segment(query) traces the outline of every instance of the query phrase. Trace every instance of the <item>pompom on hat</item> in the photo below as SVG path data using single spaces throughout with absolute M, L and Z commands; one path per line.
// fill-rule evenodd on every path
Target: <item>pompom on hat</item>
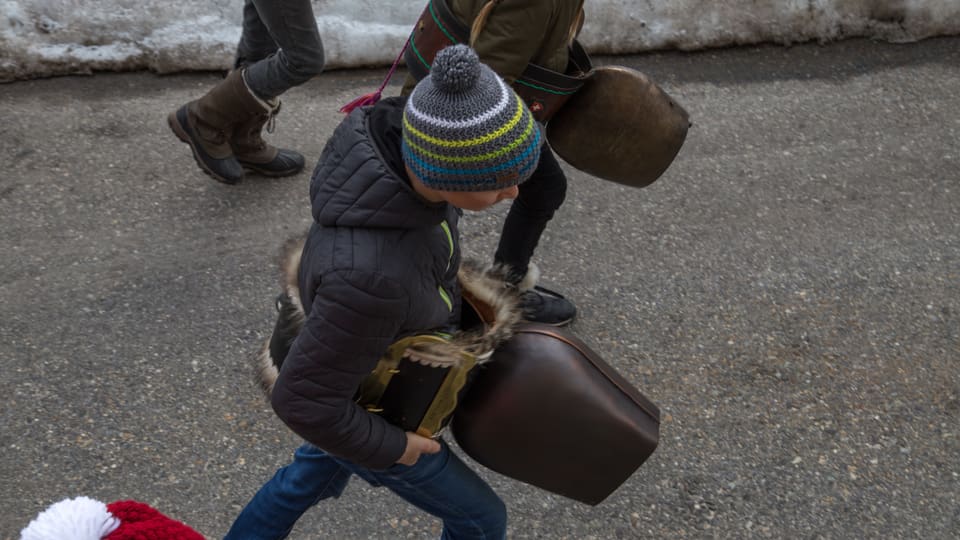
M 204 540 L 203 536 L 185 524 L 167 517 L 145 503 L 129 500 L 107 504 L 85 497 L 79 497 L 72 499 L 66 499 L 54 504 L 42 512 L 21 531 L 20 540 Z
M 403 115 L 403 159 L 418 178 L 430 188 L 446 191 L 492 191 L 514 186 L 528 179 L 537 166 L 543 141 L 539 127 L 523 100 L 495 73 L 480 61 L 475 51 L 466 45 L 459 44 L 444 48 L 436 55 L 429 74 L 415 87 L 406 103 Z

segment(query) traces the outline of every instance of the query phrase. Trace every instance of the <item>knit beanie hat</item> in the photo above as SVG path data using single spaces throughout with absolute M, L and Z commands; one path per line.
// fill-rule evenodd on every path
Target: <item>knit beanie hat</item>
M 107 504 L 85 497 L 61 500 L 39 514 L 22 532 L 19 540 L 204 540 L 203 536 L 184 524 L 167 517 L 145 503 L 128 500 Z
M 493 191 L 519 184 L 528 179 L 538 164 L 542 140 L 540 130 L 526 105 L 511 88 L 487 66 L 481 63 L 475 51 L 466 45 L 459 44 L 444 48 L 436 55 L 429 75 L 419 82 L 407 100 L 403 116 L 403 159 L 419 179 L 430 188 L 446 191 Z

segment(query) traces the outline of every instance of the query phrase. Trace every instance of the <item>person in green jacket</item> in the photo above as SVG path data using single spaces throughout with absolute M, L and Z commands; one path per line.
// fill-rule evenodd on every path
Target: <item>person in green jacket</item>
M 509 84 L 513 84 L 530 62 L 562 74 L 568 65 L 569 47 L 583 25 L 583 0 L 446 0 L 451 12 L 466 26 L 471 28 L 471 45 L 484 62 Z M 494 258 L 494 262 L 508 266 L 510 278 L 524 291 L 521 298 L 527 320 L 560 326 L 572 322 L 577 312 L 572 302 L 560 294 L 535 285 L 539 273 L 531 259 L 547 224 L 565 200 L 567 185 L 566 176 L 552 151 L 544 138 L 539 165 L 530 179 L 521 186 L 519 195 L 512 204 L 505 221 Z M 408 74 L 401 93 L 407 96 L 418 81 Z

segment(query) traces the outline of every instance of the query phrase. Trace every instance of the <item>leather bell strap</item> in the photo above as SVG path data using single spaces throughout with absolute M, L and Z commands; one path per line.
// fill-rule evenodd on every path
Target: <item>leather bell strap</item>
M 419 435 L 432 438 L 438 436 L 457 407 L 459 394 L 466 384 L 470 370 L 477 364 L 477 357 L 462 351 L 460 360 L 449 366 L 428 368 L 436 375 L 445 370 L 438 385 L 431 387 L 426 384 L 418 384 L 417 387 L 400 389 L 411 394 L 433 393 L 425 412 L 419 420 L 413 419 L 414 431 Z M 372 372 L 361 383 L 357 402 L 370 412 L 389 418 L 393 417 L 397 411 L 385 410 L 382 401 L 390 386 L 401 372 L 401 362 L 415 362 L 407 357 L 407 349 L 419 344 L 444 343 L 448 340 L 436 335 L 414 335 L 399 340 L 392 345 L 380 360 Z

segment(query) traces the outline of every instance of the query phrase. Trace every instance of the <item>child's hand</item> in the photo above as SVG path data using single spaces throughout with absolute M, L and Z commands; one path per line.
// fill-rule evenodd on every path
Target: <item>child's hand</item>
M 421 436 L 411 432 L 406 432 L 407 440 L 406 448 L 402 456 L 398 459 L 397 463 L 409 466 L 414 466 L 422 453 L 433 454 L 441 450 L 440 444 L 435 440 Z

